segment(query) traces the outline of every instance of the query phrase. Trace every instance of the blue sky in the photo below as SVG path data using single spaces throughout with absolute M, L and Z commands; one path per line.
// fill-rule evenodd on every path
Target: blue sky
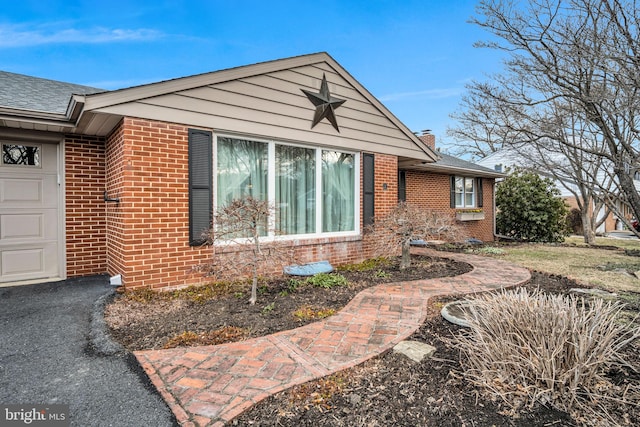
M 489 37 L 481 29 L 466 22 L 474 14 L 475 0 L 436 0 L 342 1 L 334 0 L 300 1 L 189 1 L 167 0 L 127 1 L 20 0 L 5 3 L 0 11 L 0 70 L 109 89 L 114 89 L 303 54 L 326 51 L 413 131 L 432 129 L 439 144 L 446 146 L 445 128 L 453 124 L 448 115 L 457 109 L 466 83 L 473 79 L 480 80 L 500 67 L 499 55 L 494 51 L 474 48 L 472 43 Z

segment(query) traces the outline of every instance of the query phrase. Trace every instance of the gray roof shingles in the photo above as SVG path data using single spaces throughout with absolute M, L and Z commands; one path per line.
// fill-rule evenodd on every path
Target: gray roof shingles
M 465 169 L 473 171 L 483 172 L 488 173 L 496 173 L 495 170 L 466 161 L 453 156 L 438 152 L 438 154 L 441 158 L 434 164 L 441 166 L 456 168 Z
M 0 107 L 20 109 L 60 114 L 65 114 L 72 94 L 89 94 L 93 93 L 104 92 L 105 90 L 91 87 L 17 74 L 4 71 L 0 71 Z

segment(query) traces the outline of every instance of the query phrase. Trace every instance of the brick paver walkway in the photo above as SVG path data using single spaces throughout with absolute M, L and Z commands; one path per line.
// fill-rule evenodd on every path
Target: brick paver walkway
M 257 402 L 286 388 L 354 366 L 385 351 L 412 334 L 425 321 L 428 298 L 439 295 L 484 291 L 521 284 L 530 278 L 529 271 L 521 267 L 493 258 L 416 249 L 415 253 L 450 258 L 470 264 L 475 268 L 470 272 L 459 276 L 379 285 L 362 291 L 341 311 L 327 319 L 295 329 L 244 341 L 214 346 L 206 346 L 134 352 L 137 358 L 153 383 L 183 426 L 221 426 Z

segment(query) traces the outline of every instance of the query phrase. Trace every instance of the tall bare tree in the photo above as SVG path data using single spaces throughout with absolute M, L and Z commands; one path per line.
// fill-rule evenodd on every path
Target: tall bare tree
M 614 186 L 597 186 L 601 199 L 610 204 L 617 192 L 621 192 L 636 217 L 640 217 L 640 196 L 630 173 L 638 164 L 640 136 L 639 120 L 640 92 L 640 14 L 636 0 L 533 0 L 527 1 L 481 0 L 477 8 L 477 16 L 471 21 L 492 33 L 494 39 L 477 45 L 502 50 L 507 54 L 504 72 L 493 77 L 493 83 L 473 83 L 473 93 L 479 94 L 481 100 L 491 106 L 492 117 L 505 127 L 502 134 L 525 136 L 518 141 L 542 147 L 552 141 L 573 152 L 573 158 L 599 159 L 612 173 Z M 598 181 L 598 175 L 592 175 L 592 181 Z M 571 127 L 579 123 L 578 131 Z
M 605 196 L 617 192 L 616 181 L 610 176 L 611 164 L 603 157 L 575 147 L 586 146 L 595 147 L 602 142 L 570 104 L 559 99 L 542 108 L 528 108 L 524 106 L 513 106 L 504 102 L 508 94 L 502 89 L 492 84 L 475 82 L 468 86 L 469 93 L 463 101 L 465 109 L 454 115 L 459 121 L 459 127 L 450 130 L 450 135 L 457 135 L 460 139 L 459 149 L 478 157 L 489 154 L 500 149 L 505 150 L 517 166 L 554 179 L 557 185 L 574 196 L 581 214 L 585 242 L 595 244 L 595 231 L 605 220 L 610 210 L 607 203 L 614 198 Z M 464 139 L 471 142 L 466 146 L 462 143 Z
M 483 158 L 503 148 L 506 141 L 518 141 L 522 139 L 517 130 L 517 126 L 511 125 L 511 108 L 503 111 L 502 106 L 491 97 L 486 97 L 485 93 L 494 93 L 500 89 L 496 87 L 487 87 L 488 83 L 473 82 L 466 86 L 467 92 L 462 98 L 459 110 L 451 114 L 451 118 L 457 121 L 458 125 L 447 129 L 447 134 L 454 140 L 448 144 L 451 154 L 459 156 L 469 156 L 474 160 Z

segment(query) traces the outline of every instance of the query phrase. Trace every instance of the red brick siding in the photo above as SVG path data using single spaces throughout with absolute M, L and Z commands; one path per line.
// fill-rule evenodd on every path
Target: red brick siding
M 104 273 L 106 269 L 106 237 L 105 204 L 103 200 L 103 193 L 105 186 L 105 144 L 103 138 L 70 135 L 65 138 L 65 196 L 66 262 L 67 276 L 71 277 Z
M 106 185 L 111 197 L 120 197 L 121 203 L 107 205 L 108 249 L 108 270 L 110 274 L 121 274 L 126 287 L 173 288 L 208 280 L 191 271 L 192 267 L 205 262 L 211 255 L 209 247 L 190 247 L 188 241 L 188 128 L 180 125 L 129 118 L 125 118 L 119 127 L 108 137 L 106 150 L 108 178 Z M 299 262 L 328 260 L 335 265 L 360 261 L 367 256 L 360 236 L 292 240 Z M 376 215 L 385 212 L 397 203 L 397 160 L 395 156 L 375 154 L 376 188 Z M 233 262 L 233 253 L 223 255 Z M 273 272 L 279 272 L 281 267 L 274 267 Z
M 197 281 L 190 273 L 190 268 L 205 260 L 206 250 L 190 247 L 188 243 L 188 140 L 187 127 L 166 123 L 126 118 L 107 140 L 108 190 L 120 198 L 120 204 L 109 204 L 107 221 L 109 234 L 108 244 L 109 250 L 108 261 L 110 274 L 121 274 L 124 286 L 158 288 L 179 286 Z
M 113 275 L 118 274 L 123 274 L 123 280 L 126 280 L 126 266 L 123 249 L 126 244 L 125 238 L 126 232 L 124 225 L 124 219 L 123 212 L 120 205 L 125 200 L 124 193 L 125 189 L 124 176 L 125 165 L 124 158 L 124 135 L 123 124 L 122 121 L 107 139 L 106 146 L 106 188 L 109 198 L 120 199 L 121 203 L 110 202 L 106 203 L 106 222 L 108 231 L 106 240 L 107 248 L 107 267 L 109 274 Z
M 450 175 L 445 175 L 427 172 L 415 171 L 406 171 L 406 189 L 407 203 L 419 206 L 427 209 L 431 209 L 455 216 L 456 210 L 450 207 Z M 459 223 L 466 231 L 469 237 L 477 238 L 484 241 L 493 241 L 493 191 L 494 179 L 483 178 L 483 208 L 485 215 L 485 219 L 476 221 L 464 221 Z
M 66 164 L 67 258 L 67 274 L 71 276 L 101 273 L 121 274 L 126 287 L 172 288 L 207 280 L 191 271 L 192 267 L 205 262 L 210 256 L 210 248 L 190 247 L 188 241 L 188 128 L 180 125 L 129 118 L 125 118 L 107 139 L 71 136 L 66 139 L 65 160 Z M 300 262 L 325 259 L 336 265 L 359 261 L 371 255 L 359 236 L 293 240 Z M 407 171 L 407 202 L 439 210 L 452 214 L 456 211 L 449 207 L 449 176 Z M 395 156 L 375 154 L 375 215 L 383 215 L 397 204 L 397 160 Z M 464 223 L 470 236 L 492 241 L 492 180 L 484 179 L 485 220 Z M 102 198 L 105 187 L 109 196 L 120 199 L 120 203 L 105 203 Z M 224 255 L 232 263 L 233 253 Z M 280 271 L 275 266 L 272 273 Z
M 395 156 L 380 154 L 375 154 L 375 206 L 375 215 L 380 216 L 384 215 L 393 209 L 398 203 L 398 188 L 397 183 L 398 176 L 397 157 Z

